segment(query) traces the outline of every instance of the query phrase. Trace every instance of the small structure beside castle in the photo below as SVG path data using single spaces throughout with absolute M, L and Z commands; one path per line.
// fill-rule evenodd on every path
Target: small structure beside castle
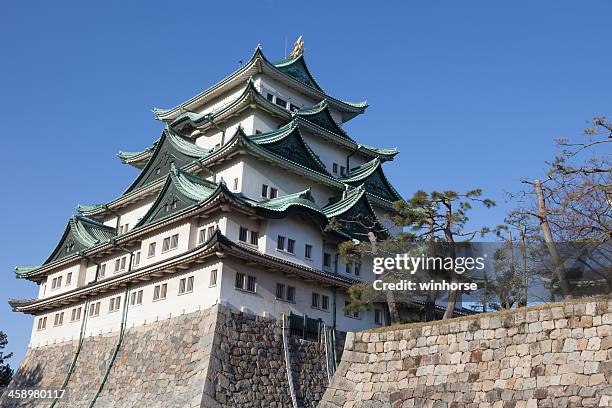
M 350 299 L 346 290 L 355 283 L 374 280 L 370 259 L 348 263 L 339 256 L 337 244 L 350 239 L 366 240 L 373 228 L 380 238 L 395 232 L 385 216 L 392 211 L 392 202 L 401 198 L 384 174 L 383 165 L 396 157 L 397 149 L 362 145 L 342 129 L 342 124 L 365 112 L 366 102 L 346 102 L 327 94 L 312 76 L 304 58 L 302 40 L 288 59 L 275 63 L 269 61 L 258 46 L 248 63 L 213 86 L 172 109 L 154 109 L 155 117 L 164 124 L 160 136 L 141 152 L 119 152 L 120 161 L 141 171 L 121 195 L 103 204 L 77 206 L 78 214 L 70 218 L 52 254 L 38 267 L 16 267 L 17 276 L 39 285 L 38 298 L 9 301 L 14 311 L 35 316 L 26 364 L 55 358 L 48 350 L 62 350 L 54 375 L 55 386 L 69 387 L 79 375 L 79 365 L 96 353 L 95 342 L 117 338 L 116 346 L 98 345 L 111 354 L 100 356 L 101 380 L 96 394 L 93 380 L 88 398 L 95 402 L 110 380 L 126 344 L 123 335 L 131 330 L 144 342 L 161 321 L 182 322 L 192 313 L 205 313 L 210 324 L 211 346 L 224 337 L 232 338 L 228 316 L 237 313 L 259 317 L 253 321 L 305 322 L 300 337 L 307 338 L 309 334 L 331 338 L 330 347 L 335 349 L 344 333 L 385 325 L 387 310 L 380 304 L 367 311 L 349 312 L 343 309 Z M 225 385 L 213 381 L 211 399 L 224 400 L 215 393 Z M 223 324 L 209 311 L 214 308 L 224 315 Z M 237 401 L 226 395 L 228 405 Z M 129 406 L 118 399 L 112 403 Z

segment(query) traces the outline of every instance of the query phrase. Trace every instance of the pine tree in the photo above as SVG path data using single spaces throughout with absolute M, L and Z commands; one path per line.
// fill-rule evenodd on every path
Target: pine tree
M 4 354 L 4 349 L 8 343 L 7 336 L 3 331 L 0 331 L 0 395 L 11 381 L 13 374 L 13 370 L 10 366 L 6 361 L 12 357 L 13 353 Z

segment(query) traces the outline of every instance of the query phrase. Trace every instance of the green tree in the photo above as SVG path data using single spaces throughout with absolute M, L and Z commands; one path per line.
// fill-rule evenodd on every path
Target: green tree
M 9 359 L 12 357 L 13 353 L 4 354 L 4 351 L 3 351 L 8 343 L 7 336 L 3 331 L 0 331 L 0 394 L 7 387 L 11 380 L 13 375 L 13 370 L 7 361 Z

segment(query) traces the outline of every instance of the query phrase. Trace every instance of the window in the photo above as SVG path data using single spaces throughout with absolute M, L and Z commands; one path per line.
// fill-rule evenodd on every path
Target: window
M 343 175 L 345 174 L 345 168 L 344 166 L 340 166 L 340 174 Z
M 190 277 L 180 279 L 179 284 L 179 294 L 189 293 L 193 291 L 194 277 L 192 276 Z
M 217 269 L 213 269 L 215 270 L 211 270 L 210 277 L 210 281 L 209 286 L 216 286 L 217 282 Z
M 285 237 L 279 235 L 277 239 L 277 250 L 284 250 L 285 244 Z
M 179 235 L 178 234 L 174 234 L 173 236 L 167 237 L 164 238 L 162 244 L 162 252 L 168 251 L 177 248 Z
M 46 329 L 46 327 L 47 317 L 42 317 L 44 318 L 39 318 L 38 323 L 37 330 L 42 330 Z
M 296 105 L 292 104 L 290 104 L 290 110 L 294 112 L 295 111 L 299 110 L 299 109 Z
M 51 289 L 55 289 L 61 287 L 62 283 L 62 276 L 58 276 L 60 277 L 57 277 L 52 280 L 52 284 Z
M 56 313 L 54 319 L 54 326 L 59 326 L 63 324 L 64 311 L 60 313 Z
M 165 299 L 166 298 L 167 290 L 167 284 L 163 283 L 165 284 L 158 285 L 154 287 L 154 290 L 153 301 Z
M 313 292 L 312 295 L 311 307 L 315 308 L 319 308 L 320 306 L 320 295 L 317 293 Z
M 156 243 L 154 242 L 153 242 L 149 244 L 148 253 L 148 257 L 152 257 L 155 256 L 156 247 Z
M 344 314 L 345 316 L 357 319 L 359 319 L 361 318 L 360 313 L 361 312 L 357 311 L 352 312 L 348 310 L 347 309 L 351 302 L 349 301 L 345 301 L 345 309 Z
M 242 273 L 236 273 L 235 289 L 239 289 L 255 293 L 256 291 L 256 277 L 250 275 L 246 275 Z
M 304 254 L 305 258 L 310 259 L 312 258 L 312 245 L 306 244 L 305 245 L 305 250 Z
M 277 283 L 276 286 L 276 298 L 279 299 L 284 300 L 285 298 L 285 285 L 280 283 Z
M 248 229 L 244 227 L 240 226 L 239 233 L 239 241 L 244 242 L 248 241 L 247 240 L 247 237 Z
M 284 108 L 288 107 L 287 106 L 287 101 L 283 100 L 285 99 L 279 98 L 277 95 L 275 102 L 278 105 Z
M 89 311 L 89 317 L 95 317 L 99 315 L 100 307 L 100 302 L 97 302 L 90 304 Z
M 271 102 L 273 102 L 274 98 L 274 95 L 268 92 L 266 95 L 267 100 Z
M 104 278 L 105 274 L 106 266 L 106 264 L 101 264 L 100 267 L 99 271 L 99 275 L 98 278 Z
M 234 191 L 238 191 L 239 178 L 235 178 L 233 184 L 233 189 Z
M 109 306 L 109 312 L 114 312 L 119 310 L 121 302 L 121 296 L 117 296 L 110 299 Z
M 130 223 L 125 223 L 127 224 L 120 225 L 119 228 L 119 234 L 124 234 L 128 232 L 129 224 Z
M 270 199 L 272 199 L 277 198 L 278 194 L 278 190 L 275 188 L 271 187 L 270 190 Z
M 204 228 L 202 229 L 200 229 L 198 233 L 198 243 L 200 243 L 200 244 L 206 241 L 206 229 Z
M 295 240 L 294 240 L 290 238 L 288 240 L 287 246 L 287 250 L 288 252 L 293 254 L 295 250 Z
M 329 253 L 324 253 L 323 256 L 323 266 L 328 268 L 331 267 L 331 254 Z
M 322 295 L 321 298 L 321 308 L 324 310 L 328 310 L 329 308 L 329 297 L 326 295 Z
M 139 266 L 140 261 L 140 257 L 141 253 L 140 251 L 136 251 L 134 255 L 134 261 L 133 263 L 135 267 Z
M 258 243 L 258 232 L 256 231 L 251 231 L 250 234 L 250 244 L 253 245 L 257 245 Z
M 79 320 L 80 320 L 81 314 L 81 307 L 76 308 L 72 309 L 71 316 L 71 321 L 73 322 Z
M 351 265 L 350 263 L 346 263 L 345 266 L 345 273 L 347 274 L 351 274 Z
M 244 289 L 244 285 L 245 275 L 241 273 L 236 273 L 235 288 L 240 289 Z
M 383 314 L 381 309 L 375 309 L 374 312 L 374 316 L 375 324 L 382 325 L 383 323 Z
M 142 304 L 143 294 L 143 290 L 139 290 L 131 293 L 130 301 L 130 305 L 133 306 L 137 306 Z
M 291 286 L 288 286 L 287 289 L 287 301 L 290 302 L 295 302 L 295 296 L 296 288 Z
M 339 173 L 338 172 L 338 165 L 337 163 L 333 163 L 332 168 L 332 172 L 335 174 Z
M 215 227 L 214 225 L 207 227 L 207 238 L 210 239 L 213 237 L 215 231 Z
M 247 278 L 247 291 L 254 292 L 256 292 L 256 277 L 252 276 L 249 275 Z
M 360 271 L 361 265 L 360 263 L 355 263 L 354 266 L 354 274 L 355 276 L 359 276 L 360 275 Z
M 268 196 L 268 185 L 263 184 L 262 186 L 261 195 L 262 197 L 267 198 Z
M 179 235 L 177 234 L 175 234 L 171 236 L 170 245 L 170 249 L 174 249 L 178 247 L 178 243 Z
M 69 286 L 71 283 L 72 274 L 71 272 L 67 274 L 66 285 L 67 286 Z
M 115 266 L 114 271 L 116 272 L 125 270 L 126 262 L 127 257 L 125 256 L 115 260 Z

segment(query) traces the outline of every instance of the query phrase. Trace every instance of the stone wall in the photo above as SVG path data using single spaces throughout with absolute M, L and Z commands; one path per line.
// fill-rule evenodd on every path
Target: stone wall
M 326 356 L 325 346 L 323 342 L 316 343 L 292 338 L 289 342 L 288 346 L 290 353 L 290 364 L 298 406 L 307 408 L 316 407 L 329 383 L 327 371 Z
M 230 310 L 219 305 L 210 309 L 127 329 L 111 367 L 108 378 L 95 402 L 95 407 L 178 407 L 182 408 L 191 407 L 291 407 L 291 397 L 284 359 L 281 324 L 277 321 Z M 65 396 L 55 405 L 59 408 L 87 407 L 99 388 L 118 341 L 118 334 L 85 338 L 74 370 L 67 385 Z M 32 388 L 59 389 L 65 378 L 77 348 L 77 341 L 55 345 L 29 349 L 9 388 L 14 389 Z M 315 407 L 328 384 L 324 345 L 290 338 L 289 351 L 292 361 L 291 367 L 300 407 Z M 9 400 L 6 392 L 0 401 L 0 407 L 50 407 L 50 400 Z
M 612 406 L 612 300 L 596 300 L 592 299 L 474 316 L 446 321 L 402 326 L 396 329 L 362 332 L 348 335 L 341 364 L 320 404 L 319 408 L 344 407 L 502 407 L 549 407 Z

